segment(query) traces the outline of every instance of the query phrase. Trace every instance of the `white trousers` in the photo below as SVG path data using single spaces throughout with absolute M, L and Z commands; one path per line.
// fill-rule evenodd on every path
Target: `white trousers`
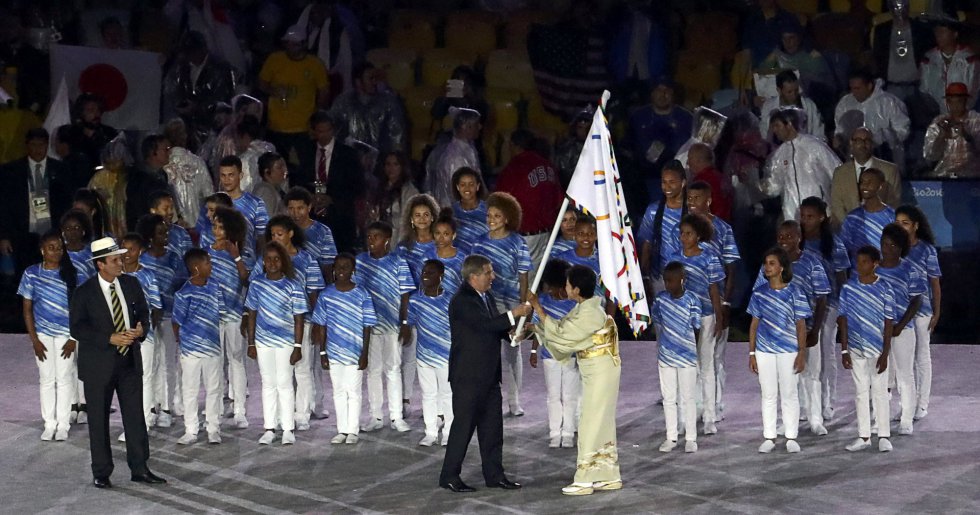
M 824 409 L 833 409 L 836 401 L 838 367 L 839 359 L 839 345 L 836 338 L 837 328 L 838 309 L 828 306 L 825 321 L 820 332 L 821 368 L 820 372 L 821 392 L 821 404 Z
M 448 365 L 444 367 L 434 367 L 418 364 L 417 369 L 422 396 L 422 410 L 426 436 L 436 437 L 439 431 L 438 418 L 440 412 L 444 417 L 443 435 L 448 435 L 454 419 L 452 405 L 452 391 L 448 379 Z
M 504 339 L 502 343 L 502 380 L 507 390 L 508 404 L 512 412 L 521 406 L 520 399 L 520 392 L 523 382 L 523 371 L 522 346 L 512 347 L 509 339 Z
M 233 401 L 233 411 L 236 416 L 244 416 L 246 412 L 247 388 L 245 361 L 245 353 L 246 347 L 245 340 L 240 331 L 241 319 L 228 322 L 221 322 L 220 327 L 220 336 L 224 359 L 227 361 L 228 371 L 229 396 Z
M 398 339 L 398 334 L 372 330 L 371 343 L 369 348 L 368 375 L 368 390 L 370 413 L 374 419 L 383 419 L 384 387 L 382 376 L 387 380 L 388 405 L 391 420 L 399 420 L 403 418 L 402 403 L 401 345 Z
M 774 440 L 777 436 L 777 401 L 781 401 L 782 418 L 785 428 L 785 435 L 787 439 L 795 439 L 798 435 L 799 418 L 798 377 L 794 370 L 794 364 L 797 352 L 777 353 L 756 352 L 756 360 L 761 391 L 761 402 L 764 438 Z
M 562 363 L 555 359 L 541 359 L 544 375 L 547 397 L 547 405 L 549 428 L 549 438 L 572 438 L 577 428 L 577 414 L 581 393 L 581 378 L 575 360 L 570 359 Z
M 402 357 L 401 369 L 402 375 L 402 395 L 403 399 L 411 399 L 414 395 L 414 391 L 417 368 L 420 366 L 417 363 L 417 334 L 413 327 L 411 333 L 411 339 L 409 345 L 401 347 Z
M 311 373 L 313 380 L 313 397 L 311 400 L 311 412 L 316 413 L 329 413 L 324 404 L 324 395 L 325 395 L 323 370 L 319 358 L 319 349 L 314 349 L 313 357 L 310 361 Z
M 932 316 L 919 316 L 914 319 L 915 339 L 915 355 L 914 360 L 915 382 L 917 390 L 917 408 L 927 410 L 930 402 L 932 377 L 932 366 L 930 345 L 931 341 L 931 334 L 928 327 Z
M 917 399 L 914 371 L 915 339 L 915 330 L 906 327 L 898 336 L 892 338 L 889 360 L 889 368 L 894 368 L 894 373 L 900 397 L 901 413 L 901 426 L 912 426 Z M 880 419 L 886 421 L 890 419 Z
M 311 335 L 312 323 L 307 321 L 304 325 L 302 341 L 302 356 L 293 369 L 295 380 L 295 395 L 294 420 L 298 423 L 308 423 L 310 419 L 311 408 L 313 401 L 313 379 L 311 363 L 319 360 L 319 355 L 312 345 Z
M 337 429 L 338 433 L 358 435 L 360 428 L 360 416 L 362 404 L 362 395 L 363 373 L 356 365 L 344 365 L 330 361 L 329 375 L 332 387 Z
M 222 404 L 222 355 L 204 357 L 190 356 L 180 356 L 185 430 L 185 434 L 197 435 L 200 426 L 198 416 L 198 397 L 200 386 L 203 381 L 205 392 L 205 414 L 206 430 L 209 434 L 218 432 L 219 428 Z
M 669 367 L 659 364 L 659 376 L 666 426 L 667 440 L 678 441 L 678 401 L 680 401 L 681 412 L 684 419 L 685 435 L 686 441 L 696 441 L 697 428 L 696 428 L 697 412 L 696 408 L 697 382 L 698 371 L 697 367 L 687 367 L 681 368 Z
M 179 359 L 177 346 L 173 330 L 171 318 L 163 318 L 159 329 L 155 334 L 155 350 L 157 354 L 155 360 L 155 395 L 162 409 L 168 411 L 172 408 L 176 411 L 182 409 Z
M 726 381 L 725 358 L 725 353 L 727 346 L 730 328 L 726 328 L 716 340 L 714 352 L 714 362 L 716 389 L 716 396 L 715 400 L 716 410 L 715 417 L 719 418 L 724 409 L 723 393 Z
M 39 382 L 41 413 L 45 430 L 69 430 L 71 406 L 75 399 L 75 392 L 77 385 L 77 370 L 74 352 L 69 358 L 62 357 L 62 349 L 67 342 L 69 338 L 37 334 L 38 338 L 46 350 L 46 359 L 42 362 L 35 357 L 39 373 Z
M 716 397 L 715 350 L 717 339 L 714 334 L 716 325 L 716 315 L 710 315 L 701 317 L 701 327 L 697 344 L 697 351 L 699 370 L 699 379 L 703 406 L 702 419 L 705 424 L 715 422 Z
M 149 425 L 153 419 L 152 409 L 158 405 L 158 401 L 156 397 L 155 380 L 157 352 L 155 343 L 154 336 L 149 336 L 140 345 L 141 359 L 143 372 L 142 379 L 143 405 L 144 419 Z
M 805 401 L 800 403 L 807 408 L 806 416 L 811 428 L 818 424 L 823 426 L 822 393 L 822 388 L 820 379 L 821 375 L 822 361 L 822 349 L 819 343 L 820 336 L 818 333 L 818 344 L 811 347 L 807 348 L 807 359 L 804 371 L 800 380 Z
M 852 365 L 851 372 L 855 387 L 855 395 L 856 415 L 859 437 L 864 438 L 871 438 L 871 408 L 873 405 L 875 416 L 878 422 L 878 436 L 882 438 L 890 438 L 890 412 L 888 388 L 889 376 L 887 371 L 880 374 L 877 371 L 877 358 L 862 358 L 852 355 L 851 359 Z M 889 363 L 889 369 L 893 363 Z
M 294 409 L 295 398 L 293 384 L 293 367 L 290 363 L 290 358 L 293 351 L 293 346 L 288 347 L 270 348 L 256 347 L 257 358 L 262 384 L 262 397 L 264 424 L 266 430 L 274 429 L 278 420 L 284 430 L 292 431 L 294 427 Z

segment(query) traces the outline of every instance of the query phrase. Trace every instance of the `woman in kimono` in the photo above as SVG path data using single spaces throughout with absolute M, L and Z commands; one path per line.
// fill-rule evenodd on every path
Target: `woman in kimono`
M 578 303 L 564 318 L 557 320 L 549 316 L 542 308 L 536 295 L 530 294 L 528 299 L 541 321 L 535 329 L 539 340 L 559 363 L 569 359 L 574 353 L 577 357 L 582 381 L 581 414 L 578 431 L 578 448 L 577 467 L 573 483 L 562 490 L 564 495 L 588 495 L 597 490 L 617 490 L 622 488 L 618 458 L 616 435 L 616 412 L 621 374 L 616 326 L 612 319 L 607 317 L 599 296 L 594 296 L 596 285 L 596 275 L 589 267 L 574 266 L 569 269 L 566 284 L 568 298 Z

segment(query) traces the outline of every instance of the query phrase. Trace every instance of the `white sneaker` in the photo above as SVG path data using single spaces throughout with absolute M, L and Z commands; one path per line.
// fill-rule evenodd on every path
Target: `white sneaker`
M 410 426 L 402 419 L 393 419 L 391 422 L 391 427 L 399 432 L 406 432 L 411 430 Z
M 44 441 L 49 441 L 53 440 L 56 430 L 54 429 L 44 429 L 41 435 L 41 440 Z
M 61 429 L 56 431 L 55 436 L 55 440 L 58 441 L 66 441 L 68 438 L 68 430 L 66 429 Z
M 524 415 L 525 413 L 523 409 L 520 405 L 515 405 L 517 406 L 511 406 L 510 409 L 511 415 L 515 417 L 520 417 Z
M 359 442 L 359 436 L 356 434 L 347 434 L 345 441 L 345 444 L 355 444 Z
M 269 445 L 274 441 L 275 437 L 275 432 L 271 430 L 266 430 L 260 439 L 258 444 L 265 445 Z
M 686 441 L 685 446 L 685 452 L 688 453 L 693 453 L 697 452 L 698 448 L 697 442 L 695 441 Z
M 216 431 L 217 432 L 209 432 L 208 435 L 208 440 L 209 444 L 218 444 L 222 443 L 222 439 L 220 433 Z
M 828 431 L 823 424 L 815 424 L 811 426 L 811 432 L 818 436 L 823 436 L 828 434 Z
M 718 431 L 715 423 L 713 422 L 709 422 L 711 423 L 705 423 L 704 426 L 704 434 L 706 435 L 710 435 L 717 434 Z
M 799 453 L 801 450 L 800 446 L 795 439 L 791 439 L 786 441 L 786 446 L 785 444 L 786 450 L 790 453 Z
M 379 418 L 375 418 L 362 429 L 365 431 L 375 431 L 381 429 L 383 426 L 383 421 Z
M 306 431 L 310 429 L 310 423 L 308 422 L 297 422 L 296 425 L 295 429 L 298 431 Z
M 890 452 L 893 448 L 888 438 L 878 438 L 878 447 L 880 452 Z
M 917 421 L 922 419 L 926 417 L 928 414 L 928 410 L 924 408 L 917 408 L 914 415 L 913 419 Z
M 824 408 L 822 415 L 822 419 L 823 418 L 825 422 L 829 421 L 833 419 L 834 411 L 836 411 L 832 408 Z
M 562 436 L 560 444 L 562 448 L 575 448 L 574 436 Z
M 659 451 L 665 453 L 672 451 L 677 445 L 676 441 L 674 441 L 667 439 L 659 446 Z
M 247 419 L 244 415 L 236 415 L 234 418 L 234 424 L 237 429 L 245 429 L 249 427 L 249 423 Z
M 551 437 L 549 441 L 549 448 L 559 448 L 561 445 L 561 438 L 559 437 Z
M 126 441 L 126 437 L 124 432 L 120 434 L 117 440 L 117 441 L 121 443 L 125 443 Z
M 157 421 L 157 427 L 167 428 L 171 427 L 172 423 L 172 419 L 173 419 L 171 414 L 166 412 L 162 412 L 158 414 Z
M 864 439 L 859 437 L 850 444 L 845 447 L 846 451 L 853 452 L 861 451 L 871 447 L 870 439 Z
M 188 445 L 197 442 L 197 435 L 193 434 L 185 434 L 179 439 L 177 443 L 181 445 Z
M 295 436 L 293 431 L 287 430 L 283 430 L 282 436 L 281 445 L 290 445 L 295 443 Z
M 758 449 L 758 453 L 770 453 L 775 447 L 775 441 L 767 439 L 762 443 Z
M 437 440 L 437 436 L 433 435 L 427 435 L 421 439 L 418 446 L 428 447 L 432 446 Z
M 904 435 L 912 435 L 913 433 L 913 427 L 910 423 L 909 425 L 901 425 L 899 428 L 899 434 Z
M 333 437 L 330 441 L 331 444 L 343 444 L 346 440 L 347 435 L 346 435 L 342 433 L 339 433 Z
M 87 418 L 88 420 L 87 412 L 85 411 L 79 411 L 77 417 L 77 423 L 80 424 L 87 424 Z

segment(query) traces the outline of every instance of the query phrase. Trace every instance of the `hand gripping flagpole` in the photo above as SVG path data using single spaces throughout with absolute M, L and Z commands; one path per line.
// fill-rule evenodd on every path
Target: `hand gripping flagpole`
M 561 223 L 563 217 L 571 201 L 566 194 L 560 209 L 543 254 L 542 261 L 536 269 L 534 278 L 529 290 L 531 292 L 536 292 L 540 284 L 542 277 L 545 263 L 547 262 L 554 244 L 560 231 Z M 523 338 L 524 334 L 523 328 L 526 322 L 527 316 L 522 316 L 518 322 L 511 340 L 511 347 L 518 347 Z M 601 100 L 601 104 L 600 108 L 604 110 L 610 95 L 609 91 L 604 91 Z

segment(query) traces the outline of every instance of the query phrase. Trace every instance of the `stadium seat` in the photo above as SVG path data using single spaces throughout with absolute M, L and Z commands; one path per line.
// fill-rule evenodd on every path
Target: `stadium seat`
M 441 88 L 445 88 L 447 81 L 456 67 L 462 65 L 473 66 L 473 58 L 468 59 L 459 55 L 458 49 L 441 48 L 429 49 L 421 55 L 421 72 L 422 84 Z
M 721 87 L 721 70 L 720 63 L 701 54 L 685 50 L 679 53 L 675 77 L 675 81 L 683 87 L 685 104 L 689 108 L 693 108 L 709 100 L 715 91 Z
M 396 26 L 414 26 L 420 24 L 426 24 L 432 27 L 436 27 L 440 25 L 441 21 L 440 16 L 435 12 L 425 10 L 411 9 L 398 9 L 391 12 L 389 19 L 389 28 Z
M 522 55 L 527 55 L 527 36 L 530 31 L 532 25 L 536 23 L 547 23 L 553 20 L 554 16 L 545 11 L 529 10 L 520 10 L 508 15 L 505 24 L 504 31 L 504 47 L 516 54 Z
M 410 49 L 380 48 L 367 51 L 366 60 L 385 73 L 385 81 L 394 91 L 400 92 L 416 85 L 416 63 L 417 55 L 415 51 Z
M 490 111 L 489 123 L 493 129 L 498 131 L 505 130 L 512 130 L 518 128 L 520 120 L 520 110 L 522 103 L 518 92 L 511 92 L 517 96 L 504 95 L 500 98 L 490 99 L 486 99 L 490 105 Z
M 420 135 L 431 136 L 431 132 L 434 126 L 434 122 L 431 112 L 435 99 L 441 96 L 445 93 L 445 89 L 441 87 L 429 86 L 422 85 L 410 88 L 399 92 L 405 106 L 407 116 L 411 126 L 411 131 L 413 135 Z
M 388 47 L 392 48 L 409 49 L 419 51 L 419 52 L 434 48 L 436 44 L 436 35 L 432 24 L 422 20 L 414 22 L 406 22 L 398 24 L 393 24 L 389 27 L 388 34 Z
M 691 50 L 703 55 L 717 56 L 723 59 L 729 59 L 736 52 L 738 45 L 738 22 L 737 18 L 728 13 L 720 12 L 706 12 L 690 17 L 687 21 L 684 33 L 684 39 L 685 49 Z
M 527 57 L 509 50 L 494 50 L 488 57 L 485 75 L 488 87 L 513 89 L 529 93 L 536 91 L 533 69 Z
M 819 0 L 780 0 L 779 6 L 786 10 L 798 14 L 813 15 L 819 13 Z
M 485 56 L 498 47 L 497 40 L 497 28 L 500 21 L 495 14 L 481 11 L 461 11 L 453 13 L 448 16 L 445 28 L 445 39 L 446 47 L 471 55 Z

